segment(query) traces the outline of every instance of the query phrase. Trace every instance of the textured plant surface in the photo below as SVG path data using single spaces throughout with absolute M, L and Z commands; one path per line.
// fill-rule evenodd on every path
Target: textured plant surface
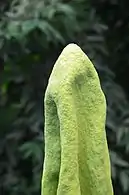
M 44 94 L 50 73 L 55 61 L 64 47 L 71 42 L 77 43 L 90 58 L 94 64 L 99 74 L 100 81 L 107 100 L 107 113 L 106 128 L 108 144 L 111 158 L 112 178 L 115 195 L 129 195 L 129 91 L 128 78 L 129 66 L 128 53 L 129 49 L 128 22 L 129 15 L 128 6 L 128 1 L 110 0 L 87 1 L 83 0 L 76 1 L 60 0 L 1 0 L 0 3 L 0 194 L 5 195 L 39 195 L 41 191 L 40 186 L 42 171 L 42 166 L 44 158 L 44 143 L 43 130 L 44 123 L 43 110 L 44 106 L 43 101 Z M 95 6 L 91 5 L 92 1 Z
M 102 91 L 97 73 L 92 63 L 80 48 L 74 44 L 69 44 L 62 52 L 55 65 L 51 74 L 45 96 L 45 157 L 43 174 L 42 185 L 42 195 L 92 195 L 111 195 L 113 194 L 111 181 L 109 156 L 106 138 L 105 129 L 106 104 L 104 95 Z

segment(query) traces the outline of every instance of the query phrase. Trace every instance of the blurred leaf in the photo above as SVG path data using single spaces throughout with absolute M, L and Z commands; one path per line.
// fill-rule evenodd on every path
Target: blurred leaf
M 49 41 L 50 39 L 51 41 L 52 37 L 56 37 L 55 38 L 63 43 L 64 41 L 63 37 L 62 37 L 58 31 L 52 27 L 49 23 L 45 21 L 40 21 L 42 22 L 38 22 L 38 27 L 45 33 L 48 38 Z
M 27 20 L 23 22 L 21 28 L 22 32 L 24 35 L 25 36 L 26 35 L 37 27 L 37 25 L 38 21 L 34 20 Z
M 110 152 L 111 158 L 111 160 L 113 164 L 121 167 L 125 168 L 129 167 L 129 164 L 124 160 L 119 157 L 121 156 L 116 155 L 118 154 L 113 151 Z
M 19 148 L 20 151 L 24 153 L 24 157 L 25 159 L 31 156 L 33 156 L 33 158 L 37 160 L 41 160 L 42 155 L 41 154 L 41 149 L 37 143 L 33 142 L 29 142 L 25 143 L 21 146 Z
M 129 176 L 123 171 L 121 172 L 120 173 L 120 179 L 122 187 L 123 188 L 126 193 L 129 187 L 128 183 L 129 185 Z
M 113 179 L 116 179 L 117 173 L 116 172 L 116 168 L 113 164 L 111 167 L 111 170 Z

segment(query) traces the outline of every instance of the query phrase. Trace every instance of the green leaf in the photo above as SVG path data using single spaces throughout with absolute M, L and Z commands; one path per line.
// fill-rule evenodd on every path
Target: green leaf
M 112 163 L 117 166 L 125 168 L 129 168 L 129 166 L 128 162 L 127 162 L 124 160 L 119 156 L 118 155 L 116 152 L 112 151 L 110 153 Z
M 113 164 L 111 167 L 111 171 L 113 179 L 116 179 L 117 174 L 116 170 L 117 171 L 115 166 Z
M 125 171 L 121 171 L 120 174 L 120 180 L 122 187 L 125 193 L 126 191 L 127 193 L 127 191 L 129 188 L 129 177 L 126 173 Z
M 15 37 L 16 38 L 20 36 L 20 23 L 17 21 L 9 21 L 8 25 L 7 26 L 7 36 L 10 37 Z
M 67 16 L 71 16 L 72 17 L 76 15 L 76 13 L 74 9 L 70 6 L 66 4 L 60 3 L 58 3 L 57 6 L 57 11 L 61 12 Z
M 36 160 L 41 160 L 42 155 L 41 154 L 41 149 L 39 145 L 37 144 L 39 143 L 32 142 L 29 142 L 25 143 L 19 147 L 19 151 L 22 152 L 23 152 L 24 156 L 25 159 L 31 156 L 34 156 L 32 157 Z
M 25 36 L 26 35 L 36 28 L 38 23 L 38 21 L 36 20 L 28 20 L 23 22 L 22 22 L 21 26 L 22 28 L 22 32 Z
M 48 38 L 48 40 L 52 40 L 54 38 L 58 41 L 64 43 L 64 40 L 60 33 L 51 25 L 46 21 L 40 21 L 39 23 L 38 21 L 38 26 L 40 30 L 41 30 L 45 33 Z

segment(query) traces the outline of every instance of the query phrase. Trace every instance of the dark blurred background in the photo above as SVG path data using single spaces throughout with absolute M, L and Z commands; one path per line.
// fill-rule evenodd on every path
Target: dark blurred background
M 129 8 L 128 1 L 124 0 L 75 0 L 19 0 L 1 0 L 0 3 L 0 195 L 40 195 L 40 186 L 44 153 L 44 139 L 43 135 L 44 123 L 44 94 L 52 68 L 58 56 L 67 44 L 73 42 L 78 44 L 85 52 L 93 62 L 100 76 L 101 84 L 107 100 L 107 113 L 106 130 L 111 160 L 112 174 L 112 178 L 115 195 L 125 195 L 129 194 L 129 85 L 128 83 L 129 73 Z

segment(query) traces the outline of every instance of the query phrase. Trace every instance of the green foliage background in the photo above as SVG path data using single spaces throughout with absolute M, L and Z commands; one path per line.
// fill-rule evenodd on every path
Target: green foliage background
M 128 29 L 127 23 L 129 16 L 127 2 L 116 0 L 98 0 L 97 2 L 88 0 L 71 1 L 61 0 L 13 0 L 11 1 L 5 0 L 0 2 L 0 101 L 0 195 L 40 195 L 40 182 L 41 178 L 44 152 L 44 140 L 43 135 L 44 117 L 43 102 L 44 94 L 49 76 L 55 61 L 62 50 L 68 43 L 73 42 L 77 43 L 89 56 L 94 63 L 100 76 L 102 86 L 107 99 L 107 116 L 106 127 L 108 142 L 110 151 L 112 170 L 112 177 L 115 195 L 129 195 L 129 114 L 128 73 L 129 67 L 128 52 L 129 40 L 127 35 Z M 1 69 L 4 65 L 4 70 Z

